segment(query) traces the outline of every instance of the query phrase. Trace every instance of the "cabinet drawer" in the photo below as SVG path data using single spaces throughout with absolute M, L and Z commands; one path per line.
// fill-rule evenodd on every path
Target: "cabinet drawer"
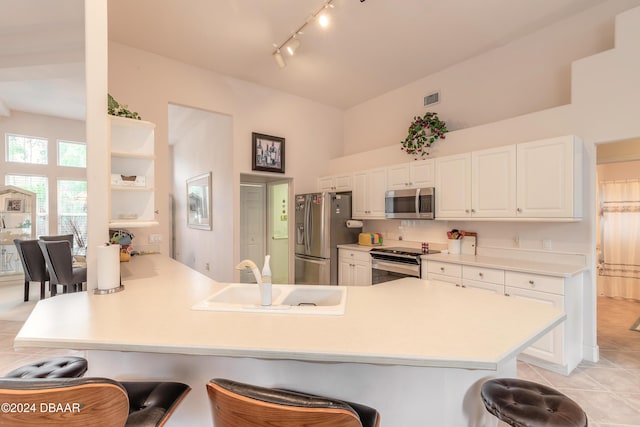
M 433 273 L 429 273 L 427 276 L 427 280 L 432 281 L 438 281 L 445 282 L 453 284 L 457 286 L 462 286 L 462 279 L 459 277 L 455 277 L 449 276 Z
M 354 261 L 361 261 L 365 262 L 370 263 L 371 257 L 368 251 L 363 251 L 351 250 L 339 249 L 339 257 L 347 259 Z
M 505 274 L 504 270 L 487 268 L 481 267 L 470 266 L 464 265 L 462 271 L 462 278 L 480 282 L 493 283 L 503 285 L 504 283 Z
M 559 295 L 564 295 L 564 279 L 557 277 L 507 271 L 505 277 L 505 285 L 525 289 L 556 294 Z
M 461 278 L 462 276 L 462 266 L 458 264 L 454 264 L 435 261 L 428 261 L 427 265 L 427 269 L 428 273 L 435 273 L 435 274 L 451 276 Z

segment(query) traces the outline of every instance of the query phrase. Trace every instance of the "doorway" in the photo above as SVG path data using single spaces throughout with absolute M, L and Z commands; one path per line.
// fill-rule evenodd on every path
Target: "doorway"
M 240 259 L 251 259 L 261 269 L 263 265 L 265 255 L 271 255 L 270 262 L 273 283 L 290 283 L 290 247 L 289 234 L 290 224 L 289 219 L 291 179 L 280 179 L 257 175 L 241 174 L 240 187 Z M 250 271 L 241 271 L 240 276 L 240 282 L 245 283 L 256 282 Z
M 597 146 L 597 204 L 598 208 L 597 227 L 597 242 L 598 272 L 597 283 L 598 295 L 616 298 L 632 299 L 640 301 L 640 250 L 638 250 L 640 240 L 638 236 L 640 232 L 640 140 L 633 140 L 610 143 Z

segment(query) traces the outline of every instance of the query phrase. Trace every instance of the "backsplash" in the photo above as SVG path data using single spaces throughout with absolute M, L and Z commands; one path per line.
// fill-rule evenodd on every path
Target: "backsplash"
M 421 242 L 428 242 L 433 249 L 447 249 L 447 232 L 453 228 L 478 233 L 478 253 L 490 256 L 506 256 L 525 259 L 533 255 L 538 260 L 547 259 L 558 262 L 564 258 L 571 263 L 576 259 L 588 259 L 590 255 L 590 248 L 586 248 L 580 238 L 585 225 L 580 222 L 570 223 L 541 222 L 477 221 L 437 221 L 415 220 L 366 220 L 362 231 L 382 233 L 385 244 L 395 244 L 401 241 L 404 246 L 420 248 Z M 573 254 L 579 255 L 574 259 Z

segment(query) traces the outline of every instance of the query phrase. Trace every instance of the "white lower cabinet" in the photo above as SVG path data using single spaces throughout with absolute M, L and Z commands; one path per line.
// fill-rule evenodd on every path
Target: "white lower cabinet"
M 473 288 L 513 298 L 519 298 L 560 308 L 567 315 L 567 319 L 522 352 L 520 358 L 532 363 L 563 374 L 569 374 L 582 360 L 581 344 L 582 334 L 581 322 L 582 316 L 581 302 L 582 298 L 581 283 L 581 275 L 569 277 L 561 277 L 519 272 L 503 269 L 425 260 L 422 265 L 423 271 L 422 278 L 451 283 L 462 288 Z
M 372 284 L 371 265 L 371 257 L 369 253 L 364 251 L 351 250 L 347 249 L 339 249 L 339 277 L 338 284 L 346 286 L 368 286 Z
M 425 277 L 429 280 L 435 280 L 449 283 L 462 288 L 462 266 L 458 264 L 435 261 L 428 261 L 427 263 L 423 262 L 422 266 L 423 270 L 426 264 L 426 276 L 423 271 L 422 277 Z

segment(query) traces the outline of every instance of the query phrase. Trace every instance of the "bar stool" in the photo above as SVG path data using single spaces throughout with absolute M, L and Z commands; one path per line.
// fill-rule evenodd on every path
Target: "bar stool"
M 376 410 L 364 405 L 293 391 L 261 387 L 219 378 L 210 380 L 206 387 L 210 399 L 215 427 L 268 427 L 272 426 L 287 427 L 298 427 L 304 425 L 316 425 L 326 427 L 379 427 L 380 417 Z
M 588 423 L 586 414 L 578 404 L 565 395 L 552 388 L 526 380 L 508 378 L 488 380 L 481 386 L 481 396 L 487 411 L 499 419 L 514 427 L 586 427 Z
M 31 410 L 3 413 L 0 425 L 31 426 L 50 425 L 64 427 L 108 426 L 115 427 L 162 427 L 190 390 L 187 384 L 168 382 L 120 382 L 106 378 L 85 378 L 60 378 L 48 379 L 0 378 L 0 402 L 9 407 L 27 408 Z
M 75 378 L 82 377 L 87 370 L 88 366 L 87 360 L 81 357 L 67 356 L 62 357 L 55 357 L 42 360 L 22 366 L 6 374 L 3 378 L 19 378 L 24 379 L 47 378 Z

